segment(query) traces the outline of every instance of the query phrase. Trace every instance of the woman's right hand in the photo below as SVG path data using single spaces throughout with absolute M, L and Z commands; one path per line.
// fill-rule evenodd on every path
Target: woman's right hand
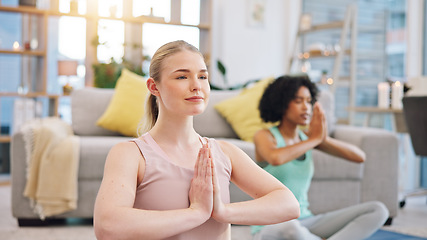
M 309 128 L 309 137 L 315 139 L 319 141 L 319 144 L 324 141 L 327 135 L 326 132 L 327 132 L 326 121 L 323 109 L 321 107 L 320 103 L 316 102 L 313 107 L 313 113 Z
M 212 170 L 212 163 L 210 158 L 208 146 L 207 145 L 203 145 L 199 152 L 198 157 L 195 164 L 194 173 L 193 179 L 192 179 L 189 193 L 190 207 L 191 209 L 199 211 L 203 214 L 201 215 L 206 218 L 206 220 L 210 218 L 213 208 L 213 193 Z

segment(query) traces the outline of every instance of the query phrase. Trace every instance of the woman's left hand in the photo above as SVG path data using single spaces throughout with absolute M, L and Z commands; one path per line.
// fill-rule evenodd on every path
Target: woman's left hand
M 324 110 L 320 103 L 317 102 L 316 104 L 316 108 L 317 107 L 321 117 L 319 118 L 321 118 L 323 134 L 323 143 L 328 137 L 328 131 L 327 127 L 326 115 Z
M 221 198 L 221 194 L 219 181 L 217 176 L 215 167 L 211 152 L 209 147 L 209 158 L 211 161 L 212 170 L 212 174 L 213 192 L 214 196 L 213 197 L 213 206 L 212 217 L 219 222 L 224 222 L 225 220 L 225 211 L 226 207 Z

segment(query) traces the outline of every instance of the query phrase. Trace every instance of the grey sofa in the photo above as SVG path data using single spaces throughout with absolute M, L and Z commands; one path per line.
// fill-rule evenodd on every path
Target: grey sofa
M 397 181 L 398 153 L 398 139 L 393 133 L 379 129 L 335 125 L 333 119 L 333 99 L 330 94 L 322 94 L 319 100 L 324 107 L 330 119 L 328 123 L 331 136 L 355 144 L 365 151 L 367 156 L 366 162 L 362 164 L 350 163 L 314 150 L 313 155 L 315 166 L 314 178 L 309 192 L 310 208 L 315 214 L 371 200 L 380 200 L 388 207 L 391 217 L 396 216 L 398 204 L 398 185 Z M 78 178 L 78 198 L 77 209 L 55 217 L 54 219 L 75 218 L 92 218 L 95 198 L 102 179 L 104 163 L 109 149 L 117 143 L 131 139 L 121 136 L 117 133 L 99 127 L 94 124 L 107 107 L 115 90 L 108 89 L 84 88 L 73 92 L 71 96 L 72 104 L 72 126 L 75 135 L 80 137 L 80 160 Z M 213 107 L 217 102 L 237 95 L 240 91 L 212 91 L 209 105 L 204 114 L 194 117 L 194 127 L 203 136 L 212 137 L 229 141 L 235 144 L 247 153 L 251 158 L 255 159 L 254 144 L 240 140 L 231 127 L 216 111 Z M 30 201 L 22 195 L 25 185 L 25 155 L 22 133 L 18 132 L 12 138 L 11 146 L 12 212 L 20 225 L 25 225 L 38 217 L 30 208 Z M 230 184 L 231 201 L 243 201 L 250 198 L 235 186 Z

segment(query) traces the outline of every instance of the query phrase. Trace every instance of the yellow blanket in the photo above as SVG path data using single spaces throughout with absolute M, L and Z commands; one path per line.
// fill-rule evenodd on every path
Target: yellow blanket
M 59 118 L 53 117 L 47 117 L 49 118 L 37 119 L 28 122 L 20 129 L 23 133 L 27 158 L 27 180 L 24 192 L 24 196 L 30 198 L 33 209 L 41 219 L 76 209 L 77 205 L 77 179 L 78 171 L 80 146 L 78 137 L 73 135 L 72 129 L 70 125 Z

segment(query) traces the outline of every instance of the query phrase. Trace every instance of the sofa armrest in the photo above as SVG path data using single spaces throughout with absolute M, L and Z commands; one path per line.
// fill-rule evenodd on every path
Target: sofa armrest
M 397 135 L 394 133 L 383 129 L 364 127 L 337 125 L 333 133 L 333 137 L 340 140 L 351 143 L 361 148 L 366 153 L 366 160 L 364 164 L 362 184 L 361 189 L 361 202 L 376 200 L 383 202 L 387 207 L 390 213 L 390 217 L 396 216 L 398 207 L 398 167 L 399 145 Z
M 27 165 L 26 161 L 27 157 L 24 140 L 22 132 L 17 132 L 12 136 L 10 149 L 11 159 L 11 190 L 12 214 L 14 217 L 29 218 L 38 218 L 31 208 L 29 199 L 23 196 L 24 191 L 26 183 L 26 169 Z

